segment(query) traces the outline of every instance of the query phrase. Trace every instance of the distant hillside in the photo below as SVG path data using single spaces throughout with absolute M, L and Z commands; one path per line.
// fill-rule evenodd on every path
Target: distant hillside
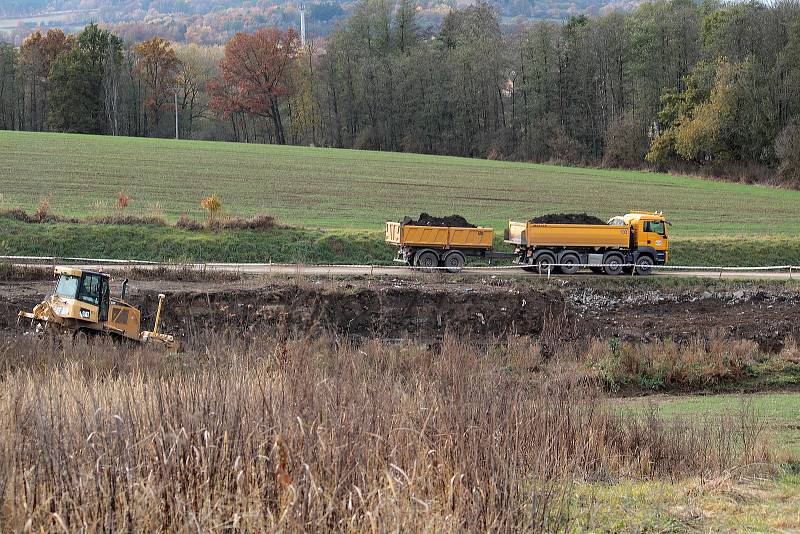
M 0 36 L 18 42 L 35 28 L 60 27 L 78 27 L 92 21 L 112 26 L 115 32 L 132 40 L 141 40 L 156 34 L 177 42 L 188 41 L 206 44 L 223 43 L 237 31 L 252 31 L 262 26 L 299 27 L 299 7 L 304 2 L 307 9 L 307 25 L 309 34 L 318 37 L 326 36 L 338 20 L 347 16 L 358 2 L 350 0 L 336 0 L 303 2 L 299 0 L 275 0 L 267 3 L 262 0 L 3 0 L 0 4 Z M 505 26 L 516 26 L 534 20 L 563 20 L 577 14 L 597 15 L 610 10 L 633 7 L 638 4 L 639 0 L 489 0 L 497 9 Z M 419 0 L 418 5 L 418 20 L 422 28 L 437 27 L 451 7 L 463 7 L 476 2 L 469 0 Z M 395 2 L 387 2 L 388 7 Z

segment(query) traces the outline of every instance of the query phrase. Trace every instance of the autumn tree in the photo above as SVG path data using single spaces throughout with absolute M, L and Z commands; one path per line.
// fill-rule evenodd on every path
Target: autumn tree
M 233 114 L 242 113 L 250 116 L 269 120 L 272 124 L 272 140 L 279 144 L 286 144 L 286 137 L 280 110 L 281 99 L 292 94 L 288 83 L 288 75 L 300 47 L 300 38 L 292 28 L 284 32 L 275 28 L 259 29 L 253 34 L 237 33 L 225 46 L 224 58 L 220 62 L 221 78 L 210 82 L 209 87 L 212 98 L 209 105 L 219 115 L 227 119 Z
M 37 30 L 24 40 L 20 48 L 19 63 L 23 94 L 25 105 L 26 125 L 30 130 L 40 131 L 45 129 L 47 110 L 48 91 L 50 87 L 49 80 L 50 69 L 58 56 L 71 49 L 72 39 L 59 29 L 51 29 L 45 34 Z
M 218 63 L 221 58 L 222 52 L 222 47 L 202 47 L 195 44 L 191 44 L 176 48 L 176 54 L 180 63 L 175 78 L 175 85 L 178 92 L 178 103 L 182 135 L 189 138 L 194 130 L 195 120 L 207 117 L 208 105 L 208 95 L 206 91 L 207 84 L 218 75 Z
M 157 132 L 162 112 L 172 102 L 176 89 L 176 77 L 180 64 L 171 43 L 158 37 L 154 37 L 137 45 L 136 51 L 140 57 L 136 69 L 146 87 L 146 94 L 144 106 L 149 124 L 148 132 L 152 133 Z
M 321 126 L 321 110 L 315 92 L 317 74 L 315 68 L 315 50 L 313 44 L 309 44 L 305 49 L 298 54 L 296 67 L 293 71 L 292 85 L 295 89 L 293 94 L 290 98 L 291 111 L 292 143 L 317 145 L 317 133 Z

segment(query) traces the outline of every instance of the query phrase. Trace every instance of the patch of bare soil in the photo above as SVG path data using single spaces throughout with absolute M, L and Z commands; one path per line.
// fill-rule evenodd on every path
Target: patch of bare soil
M 673 288 L 624 288 L 598 289 L 589 282 L 564 285 L 490 279 L 450 282 L 403 279 L 284 279 L 268 277 L 236 282 L 213 282 L 130 280 L 128 300 L 142 309 L 145 327 L 151 327 L 159 291 L 167 295 L 163 329 L 187 337 L 201 330 L 234 330 L 244 333 L 263 328 L 278 329 L 287 333 L 312 333 L 327 329 L 351 337 L 412 338 L 437 341 L 448 331 L 481 340 L 512 335 L 546 336 L 549 341 L 616 337 L 626 340 L 645 342 L 668 337 L 678 342 L 696 337 L 715 336 L 755 340 L 764 351 L 779 351 L 787 337 L 800 338 L 800 293 L 785 286 L 766 287 L 751 283 L 721 290 Z M 0 329 L 10 331 L 15 328 L 17 310 L 30 309 L 52 291 L 52 282 L 1 282 L 0 287 Z

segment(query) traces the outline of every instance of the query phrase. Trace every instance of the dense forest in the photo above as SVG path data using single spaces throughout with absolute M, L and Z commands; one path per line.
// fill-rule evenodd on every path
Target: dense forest
M 564 23 L 539 22 L 504 33 L 497 10 L 485 2 L 448 12 L 437 31 L 420 31 L 416 4 L 410 1 L 363 0 L 325 41 L 303 47 L 294 29 L 265 28 L 235 35 L 223 46 L 178 45 L 157 37 L 133 43 L 92 24 L 75 36 L 56 30 L 34 33 L 18 47 L 0 44 L 0 129 L 45 130 L 140 136 L 174 136 L 176 103 L 180 138 L 299 144 L 618 167 L 644 167 L 713 174 L 728 178 L 795 185 L 800 183 L 800 3 L 784 0 L 771 4 L 658 0 L 628 12 L 614 12 L 598 17 L 575 16 Z
M 274 26 L 284 29 L 299 25 L 300 6 L 305 6 L 308 34 L 318 38 L 327 36 L 339 21 L 351 15 L 360 4 L 357 0 L 213 0 L 1 0 L 0 5 L 0 34 L 5 32 L 7 39 L 18 44 L 30 33 L 37 29 L 45 31 L 51 27 L 74 28 L 93 22 L 99 23 L 127 40 L 144 40 L 157 36 L 179 43 L 212 44 L 223 44 L 237 32 L 253 32 L 263 26 Z M 577 13 L 597 15 L 610 10 L 635 6 L 641 0 L 488 0 L 496 9 L 504 27 L 515 27 L 534 20 L 562 21 Z M 419 27 L 424 30 L 440 26 L 450 9 L 466 7 L 475 0 L 416 0 L 416 17 Z

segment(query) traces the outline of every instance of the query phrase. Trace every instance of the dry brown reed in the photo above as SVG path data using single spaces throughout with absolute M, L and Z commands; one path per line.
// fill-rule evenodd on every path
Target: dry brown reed
M 296 340 L 260 335 L 247 340 L 223 334 L 208 334 L 192 341 L 187 353 L 168 357 L 145 347 L 118 346 L 106 340 L 77 341 L 15 339 L 0 347 L 0 530 L 209 531 L 219 529 L 262 530 L 413 531 L 558 530 L 566 525 L 570 514 L 570 481 L 575 479 L 612 480 L 621 477 L 658 477 L 709 476 L 736 467 L 769 460 L 762 434 L 751 432 L 751 422 L 743 418 L 699 424 L 684 420 L 664 420 L 656 414 L 627 415 L 607 406 L 598 391 L 565 377 L 537 384 L 525 369 L 542 361 L 536 344 L 517 340 L 504 347 L 480 348 L 449 336 L 435 350 L 419 344 L 391 344 L 375 340 L 357 344 L 330 336 Z
M 719 335 L 712 335 L 706 338 L 696 338 L 680 343 L 668 339 L 656 340 L 649 343 L 633 343 L 614 340 L 592 340 L 586 351 L 586 362 L 600 379 L 613 387 L 637 381 L 644 385 L 649 384 L 656 388 L 689 388 L 706 387 L 739 380 L 748 376 L 754 365 L 762 361 L 790 359 L 793 341 L 786 340 L 787 349 L 778 354 L 771 355 L 762 352 L 755 341 L 744 339 L 732 339 Z
M 187 230 L 218 230 L 222 229 L 229 230 L 258 229 L 287 228 L 286 226 L 279 224 L 278 220 L 272 216 L 264 214 L 258 214 L 248 218 L 231 215 L 219 218 L 208 218 L 204 221 L 200 222 L 190 218 L 186 214 L 182 214 L 176 223 L 176 226 Z

